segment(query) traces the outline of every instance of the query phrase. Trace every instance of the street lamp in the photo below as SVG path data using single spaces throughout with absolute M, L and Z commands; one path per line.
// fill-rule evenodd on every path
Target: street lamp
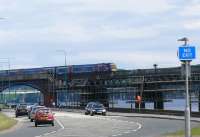
M 10 101 L 10 59 L 8 58 L 0 58 L 2 60 L 6 60 L 1 62 L 0 63 L 4 63 L 8 65 L 8 72 L 7 70 L 8 74 L 7 72 L 8 76 L 8 86 L 9 96 L 8 100 Z
M 155 74 L 157 73 L 157 67 L 158 65 L 157 64 L 153 64 L 154 68 Z
M 191 133 L 190 120 L 190 107 L 189 92 L 189 79 L 188 81 L 189 74 L 190 60 L 186 60 L 181 62 L 185 63 L 186 75 L 186 97 L 185 112 L 185 137 L 191 137 Z M 184 42 L 184 46 L 187 46 L 187 44 L 189 40 L 189 39 L 185 37 L 181 39 L 178 39 L 178 41 L 182 41 Z
M 3 75 L 1 78 L 1 103 L 5 103 L 5 100 L 3 92 Z M 1 70 L 2 72 L 3 70 L 3 66 L 0 66 Z
M 65 67 L 67 63 L 66 62 L 67 52 L 64 50 L 56 50 L 56 51 L 64 54 L 64 55 Z
M 185 46 L 186 44 L 187 46 L 187 44 L 189 40 L 187 37 L 183 37 L 183 38 L 177 40 L 179 41 L 183 41 Z
M 66 60 L 67 56 L 67 52 L 64 50 L 56 50 L 56 51 L 64 54 L 64 58 L 65 64 L 66 69 L 65 70 L 66 74 L 64 74 L 64 78 L 65 84 L 64 85 L 66 89 L 66 93 L 67 91 L 67 58 Z M 58 94 L 57 96 L 57 104 L 58 102 Z

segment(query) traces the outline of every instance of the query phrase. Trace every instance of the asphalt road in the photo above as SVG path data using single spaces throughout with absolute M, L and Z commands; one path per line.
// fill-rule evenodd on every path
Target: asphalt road
M 8 131 L 1 133 L 0 132 L 0 137 L 34 137 L 46 134 L 47 133 L 54 132 L 58 131 L 61 127 L 59 126 L 57 122 L 55 122 L 55 126 L 53 127 L 50 125 L 40 125 L 39 127 L 35 127 L 34 124 L 34 122 L 30 122 L 30 120 L 26 117 L 28 116 L 22 116 L 15 119 L 18 120 L 18 124 L 14 127 L 15 128 Z M 14 111 L 6 110 L 7 111 L 3 111 L 3 113 L 9 116 L 10 117 L 11 117 L 15 118 Z
M 82 113 L 66 112 L 56 112 L 56 118 L 58 122 L 55 127 L 47 126 L 43 126 L 35 128 L 33 123 L 29 122 L 27 118 L 18 118 L 20 124 L 18 128 L 14 130 L 4 134 L 0 134 L 0 137 L 41 137 L 45 136 L 52 137 L 134 137 L 159 137 L 163 134 L 176 131 L 184 128 L 184 120 L 171 120 L 165 119 L 145 118 L 129 117 L 117 116 L 87 116 Z M 196 123 L 192 122 L 192 126 L 196 126 L 200 123 Z M 7 112 L 9 115 L 13 112 Z

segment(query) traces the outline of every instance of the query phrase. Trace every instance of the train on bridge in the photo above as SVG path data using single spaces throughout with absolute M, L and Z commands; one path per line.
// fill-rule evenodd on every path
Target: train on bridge
M 0 76 L 4 76 L 21 75 L 33 74 L 44 73 L 54 73 L 60 75 L 68 73 L 67 74 L 73 73 L 72 74 L 86 73 L 99 72 L 108 72 L 117 71 L 117 68 L 115 64 L 113 63 L 98 63 L 100 64 L 96 64 L 78 65 L 61 66 L 51 67 L 36 68 L 26 69 L 22 69 L 4 70 L 0 71 Z

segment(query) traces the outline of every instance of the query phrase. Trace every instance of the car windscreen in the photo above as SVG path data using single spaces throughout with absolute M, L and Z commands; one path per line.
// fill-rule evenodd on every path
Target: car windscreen
M 93 107 L 96 108 L 103 108 L 105 107 L 101 104 L 94 104 Z
M 44 108 L 46 107 L 40 106 L 40 107 L 36 107 L 32 108 L 32 110 L 33 112 L 37 110 L 37 109 Z
M 25 105 L 21 105 L 17 108 L 20 109 L 26 109 L 28 107 Z
M 51 113 L 51 110 L 49 109 L 39 109 L 37 112 L 37 113 L 41 113 L 46 114 Z

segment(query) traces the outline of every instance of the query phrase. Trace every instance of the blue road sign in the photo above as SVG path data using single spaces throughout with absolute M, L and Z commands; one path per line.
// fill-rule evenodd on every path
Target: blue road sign
M 189 61 L 195 59 L 196 57 L 195 47 L 193 46 L 181 46 L 183 47 L 179 47 L 178 55 L 180 60 L 183 61 Z

